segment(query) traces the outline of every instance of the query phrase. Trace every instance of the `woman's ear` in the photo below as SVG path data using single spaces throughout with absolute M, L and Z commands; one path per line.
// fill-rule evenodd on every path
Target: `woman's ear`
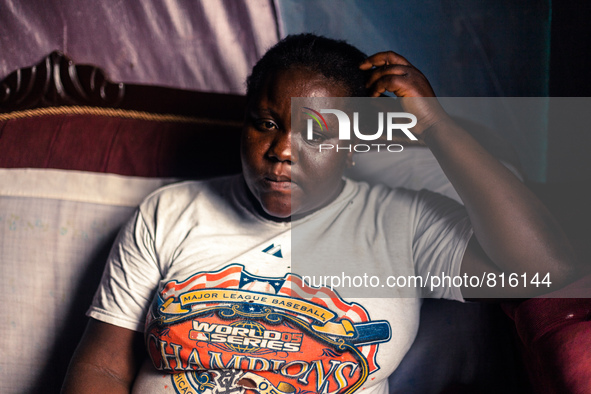
M 347 153 L 347 168 L 351 168 L 351 167 L 355 166 L 355 160 L 354 162 L 355 152 L 354 147 L 362 141 L 355 135 L 353 135 L 351 141 L 351 147 L 352 147 L 351 151 Z
M 350 168 L 354 166 L 355 166 L 354 155 L 353 151 L 352 153 L 351 151 L 349 154 L 348 152 L 346 164 L 346 168 Z

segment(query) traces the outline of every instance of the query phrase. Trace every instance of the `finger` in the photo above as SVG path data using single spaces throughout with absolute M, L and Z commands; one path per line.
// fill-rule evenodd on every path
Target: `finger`
M 387 91 L 394 93 L 397 97 L 405 96 L 404 92 L 405 92 L 406 79 L 406 75 L 387 75 L 375 81 L 368 89 L 371 97 L 377 97 L 386 92 Z
M 373 55 L 367 58 L 360 66 L 360 68 L 365 70 L 369 69 L 374 66 L 378 67 L 386 65 L 391 65 L 398 64 L 410 66 L 411 65 L 406 58 L 392 51 L 388 51 L 386 52 L 380 52 Z
M 360 69 L 364 70 L 368 70 L 375 66 L 376 67 L 380 67 L 386 65 L 394 65 L 398 64 L 402 65 L 411 66 L 411 63 L 407 59 L 400 55 L 392 51 L 385 52 L 380 52 L 373 55 L 364 60 L 360 65 Z
M 391 65 L 385 66 L 373 70 L 366 83 L 366 87 L 373 85 L 376 81 L 384 77 L 389 75 L 404 76 L 409 74 L 409 72 L 412 72 L 412 68 L 408 66 L 402 65 Z
M 374 97 L 378 92 L 378 95 L 386 91 L 390 91 L 399 97 L 435 97 L 435 95 L 432 88 L 426 79 L 420 74 L 406 73 L 408 74 L 401 75 L 387 74 L 376 80 L 372 85 L 368 86 L 368 90 Z

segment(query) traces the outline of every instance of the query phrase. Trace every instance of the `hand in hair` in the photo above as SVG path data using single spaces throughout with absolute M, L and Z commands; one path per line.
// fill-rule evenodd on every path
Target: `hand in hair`
M 483 148 L 474 138 L 451 119 L 439 104 L 426 77 L 403 57 L 393 52 L 381 52 L 367 58 L 359 67 L 363 70 L 372 70 L 367 83 L 369 95 L 375 97 L 388 90 L 399 96 L 403 110 L 415 114 L 419 123 L 410 130 L 420 136 L 432 152 L 464 203 L 474 230 L 474 235 L 462 259 L 461 275 L 476 276 L 511 274 L 532 278 L 537 274 L 551 278 L 552 288 L 517 287 L 507 288 L 496 282 L 497 288 L 461 288 L 464 298 L 503 297 L 530 297 L 561 288 L 577 277 L 576 257 L 566 237 L 555 220 L 539 200 L 506 168 Z
M 366 84 L 370 97 L 377 97 L 388 90 L 401 98 L 401 105 L 404 110 L 417 116 L 418 124 L 413 129 L 413 133 L 420 135 L 426 129 L 443 120 L 448 120 L 449 117 L 442 108 L 435 97 L 435 93 L 426 77 L 404 57 L 392 51 L 377 53 L 367 58 L 359 67 L 363 70 L 373 70 Z M 407 101 L 403 98 L 412 98 Z M 423 101 L 419 98 L 428 98 Z

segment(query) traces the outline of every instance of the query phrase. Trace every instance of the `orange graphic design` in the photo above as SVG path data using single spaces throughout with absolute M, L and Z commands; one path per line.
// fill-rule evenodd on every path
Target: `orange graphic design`
M 234 264 L 219 271 L 198 273 L 182 282 L 173 281 L 166 284 L 155 299 L 146 322 L 146 342 L 151 359 L 157 369 L 172 373 L 173 387 L 180 393 L 240 393 L 245 391 L 255 393 L 353 393 L 364 383 L 369 375 L 379 369 L 375 361 L 378 343 L 388 341 L 391 336 L 390 324 L 385 321 L 371 321 L 365 309 L 358 304 L 345 302 L 333 290 L 307 287 L 298 276 L 289 273 L 283 278 L 267 278 L 251 275 L 240 265 Z

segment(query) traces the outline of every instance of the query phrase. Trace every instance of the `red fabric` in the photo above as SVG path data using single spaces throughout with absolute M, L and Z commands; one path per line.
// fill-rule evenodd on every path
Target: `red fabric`
M 536 298 L 525 301 L 518 305 L 505 305 L 506 312 L 514 319 L 517 331 L 524 345 L 524 355 L 532 383 L 538 393 L 591 393 L 591 274 L 563 289 L 545 296 L 547 298 Z M 579 297 L 577 298 L 561 298 L 563 297 Z
M 0 168 L 51 168 L 99 172 L 148 177 L 171 177 L 204 178 L 240 171 L 239 152 L 239 127 L 129 119 L 103 116 L 81 115 L 58 115 L 6 120 L 0 123 Z

